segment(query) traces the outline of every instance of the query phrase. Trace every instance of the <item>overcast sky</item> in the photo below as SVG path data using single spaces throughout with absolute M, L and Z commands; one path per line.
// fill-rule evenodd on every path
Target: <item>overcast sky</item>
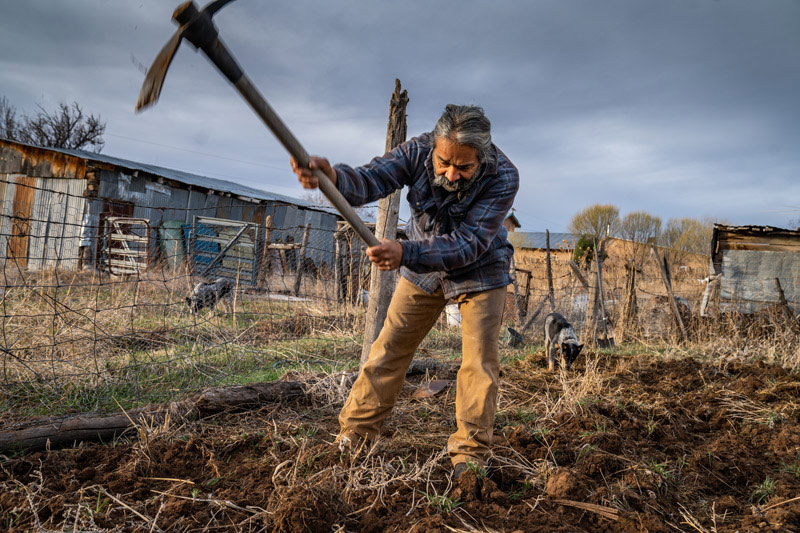
M 389 99 L 397 77 L 408 92 L 408 136 L 429 131 L 447 103 L 481 104 L 492 121 L 494 140 L 518 167 L 522 179 L 515 209 L 525 231 L 564 231 L 572 214 L 593 203 L 614 203 L 624 213 L 641 209 L 664 218 L 708 216 L 734 223 L 784 226 L 800 217 L 800 0 L 598 0 L 464 1 L 237 0 L 215 16 L 220 33 L 249 76 L 310 152 L 356 166 L 383 152 Z M 300 197 L 302 192 L 288 168 L 288 156 L 249 108 L 203 56 L 185 44 L 174 59 L 158 104 L 138 115 L 133 110 L 146 69 L 176 28 L 170 20 L 177 1 L 0 0 L 0 91 L 21 113 L 54 108 L 61 101 L 75 101 L 107 122 L 105 154 L 230 180 L 265 190 Z

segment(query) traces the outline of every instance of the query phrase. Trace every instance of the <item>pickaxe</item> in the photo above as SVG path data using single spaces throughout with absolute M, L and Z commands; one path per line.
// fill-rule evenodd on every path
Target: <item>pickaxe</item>
M 183 38 L 187 39 L 195 48 L 203 51 L 208 58 L 233 85 L 300 166 L 307 167 L 309 163 L 309 156 L 307 152 L 243 71 L 219 36 L 218 31 L 212 20 L 213 15 L 232 0 L 214 0 L 199 11 L 192 0 L 178 6 L 171 17 L 180 27 L 157 55 L 145 78 L 136 106 L 136 112 L 155 103 L 159 97 L 168 68 Z M 329 178 L 318 168 L 312 172 L 318 180 L 322 192 L 368 246 L 379 245 L 377 238 L 366 226 Z

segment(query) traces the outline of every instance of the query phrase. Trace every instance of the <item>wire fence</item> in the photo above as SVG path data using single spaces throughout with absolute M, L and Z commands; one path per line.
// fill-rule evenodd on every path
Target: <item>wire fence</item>
M 291 369 L 341 371 L 353 368 L 359 361 L 370 270 L 362 242 L 328 211 L 278 204 L 266 206 L 234 199 L 213 210 L 206 207 L 166 208 L 159 203 L 130 205 L 95 199 L 86 204 L 83 190 L 42 187 L 20 178 L 0 180 L 0 250 L 5 253 L 0 279 L 0 423 L 4 424 L 39 414 L 112 410 L 172 400 L 186 392 L 212 386 L 276 379 Z M 571 267 L 571 252 L 552 251 L 549 277 L 545 252 L 516 250 L 516 292 L 510 285 L 504 322 L 511 327 L 526 323 L 530 342 L 539 340 L 552 284 L 553 310 L 564 314 L 585 338 L 590 297 L 598 286 L 594 263 Z M 668 306 L 668 294 L 656 262 L 639 247 L 628 251 L 623 244 L 610 247 L 602 269 L 604 315 L 613 335 L 670 336 L 676 331 Z M 674 254 L 668 257 L 673 293 L 689 317 L 698 315 L 708 269 L 707 258 Z M 460 342 L 452 343 L 444 317 L 426 343 L 458 349 Z M 536 309 L 545 310 L 531 321 Z
M 99 199 L 86 202 L 81 191 L 36 185 L 18 177 L 0 181 L 0 248 L 4 255 L 0 276 L 0 423 L 35 414 L 115 409 L 152 402 L 172 400 L 182 392 L 214 385 L 274 379 L 290 368 L 338 370 L 357 365 L 369 272 L 363 244 L 328 212 L 282 204 L 264 206 L 233 199 L 214 211 L 204 207 L 165 210 L 157 204 L 121 204 Z M 161 209 L 158 221 L 140 215 L 142 211 Z M 91 216 L 92 202 L 100 204 L 97 215 Z

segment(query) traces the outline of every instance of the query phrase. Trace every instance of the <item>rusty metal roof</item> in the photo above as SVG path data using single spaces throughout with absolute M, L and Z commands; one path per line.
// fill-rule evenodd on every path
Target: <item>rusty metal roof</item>
M 130 171 L 137 171 L 189 185 L 257 200 L 285 203 L 316 210 L 328 212 L 340 216 L 334 208 L 329 206 L 321 206 L 305 200 L 257 189 L 226 180 L 218 179 L 168 168 L 128 160 L 104 154 L 74 149 L 39 147 L 16 141 L 0 138 L 2 141 L 67 155 L 88 161 L 101 163 L 123 168 Z
M 526 249 L 546 249 L 546 232 L 524 232 L 514 231 L 508 233 L 508 239 L 511 244 L 517 248 Z M 554 250 L 574 250 L 578 237 L 570 233 L 562 233 L 550 232 L 550 248 Z

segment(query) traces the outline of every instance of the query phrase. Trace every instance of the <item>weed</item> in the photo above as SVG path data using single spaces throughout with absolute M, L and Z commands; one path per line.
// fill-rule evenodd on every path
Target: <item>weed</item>
M 580 449 L 578 453 L 577 459 L 579 460 L 590 455 L 599 449 L 598 447 L 593 445 L 587 444 Z
M 467 460 L 466 465 L 468 470 L 473 472 L 478 480 L 483 479 L 488 475 L 488 469 L 484 466 L 468 461 Z
M 655 420 L 653 415 L 650 415 L 645 423 L 645 427 L 648 437 L 651 437 L 656 430 L 658 426 L 658 424 Z
M 226 474 L 225 476 L 221 476 L 212 478 L 206 481 L 205 485 L 209 487 L 213 487 L 219 483 L 219 482 L 224 480 L 228 477 Z
M 541 442 L 545 442 L 546 437 L 550 435 L 553 430 L 549 428 L 541 426 L 538 426 L 533 428 L 532 432 L 532 436 L 537 440 Z
M 796 477 L 800 477 L 800 451 L 791 463 L 781 462 L 781 471 L 794 475 Z
M 525 481 L 520 488 L 513 492 L 509 494 L 509 499 L 514 502 L 521 500 L 528 492 L 533 486 L 529 481 Z
M 774 495 L 777 482 L 771 479 L 767 476 L 763 482 L 754 489 L 749 500 L 757 505 L 760 505 Z
M 653 461 L 644 461 L 648 471 L 662 478 L 667 481 L 670 481 L 674 479 L 674 475 L 673 471 L 669 469 L 669 462 L 667 461 L 661 462 L 661 463 Z
M 301 425 L 296 428 L 294 435 L 302 439 L 306 439 L 310 438 L 314 436 L 318 433 L 319 429 L 318 427 Z
M 443 512 L 447 513 L 452 511 L 461 505 L 460 499 L 458 498 L 453 499 L 445 495 L 431 495 L 427 493 L 423 493 L 429 505 Z
M 529 424 L 533 424 L 536 422 L 537 418 L 536 414 L 532 411 L 520 409 L 515 413 L 514 418 L 524 423 Z
M 98 492 L 97 499 L 94 512 L 94 515 L 101 515 L 109 503 L 109 500 L 105 498 L 101 498 L 101 494 L 102 493 Z

